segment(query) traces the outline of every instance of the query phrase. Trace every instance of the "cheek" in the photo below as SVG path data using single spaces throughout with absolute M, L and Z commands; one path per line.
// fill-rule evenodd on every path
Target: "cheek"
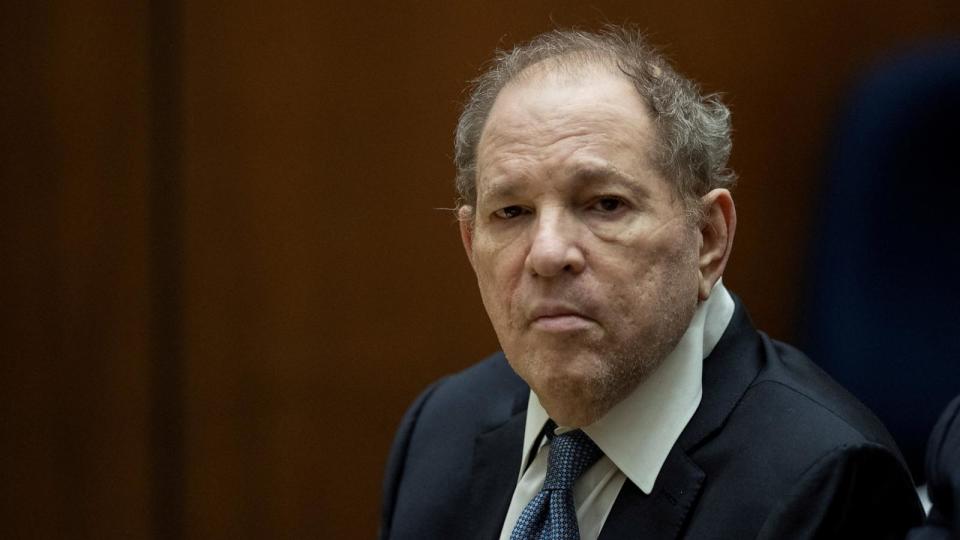
M 522 276 L 523 268 L 523 259 L 518 252 L 515 245 L 499 246 L 486 242 L 475 243 L 474 256 L 474 265 L 481 294 L 485 307 L 495 326 L 505 323 L 514 305 L 513 299 L 517 291 L 517 285 Z
M 697 252 L 689 238 L 681 236 L 672 241 L 652 242 L 626 247 L 620 257 L 614 259 L 620 262 L 611 266 L 611 272 L 617 273 L 617 285 L 610 291 L 612 304 L 627 325 L 657 317 L 659 311 L 675 303 L 686 303 L 688 298 L 695 302 L 698 293 L 697 270 Z

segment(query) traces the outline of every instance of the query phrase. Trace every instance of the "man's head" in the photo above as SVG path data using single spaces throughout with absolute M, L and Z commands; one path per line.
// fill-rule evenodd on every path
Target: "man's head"
M 727 262 L 735 225 L 735 211 L 727 188 L 733 176 L 724 169 L 730 146 L 728 112 L 715 98 L 701 98 L 693 84 L 679 77 L 633 33 L 613 30 L 600 34 L 554 32 L 499 56 L 499 62 L 480 80 L 458 126 L 457 146 L 458 184 L 462 199 L 459 214 L 464 245 L 477 277 L 483 301 L 511 367 L 532 387 L 551 416 L 561 424 L 579 426 L 591 424 L 621 400 L 673 349 L 688 326 L 698 302 L 707 297 Z
M 502 88 L 521 77 L 530 66 L 548 64 L 547 69 L 562 70 L 601 65 L 626 77 L 643 100 L 654 123 L 658 136 L 655 148 L 649 149 L 653 162 L 674 184 L 677 193 L 691 201 L 716 188 L 731 188 L 737 177 L 726 167 L 732 146 L 730 134 L 730 114 L 717 95 L 702 95 L 696 84 L 677 73 L 660 53 L 647 44 L 641 33 L 631 29 L 611 26 L 598 33 L 564 30 L 548 32 L 508 51 L 499 51 L 488 69 L 473 82 L 470 95 L 458 122 L 455 137 L 456 184 L 461 205 L 472 206 L 476 203 L 476 164 L 478 146 L 490 111 Z

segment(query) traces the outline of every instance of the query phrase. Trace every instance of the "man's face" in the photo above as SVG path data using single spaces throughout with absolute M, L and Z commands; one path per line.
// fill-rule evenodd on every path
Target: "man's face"
M 477 277 L 483 302 L 511 367 L 532 387 L 551 416 L 563 425 L 582 426 L 593 422 L 628 394 L 646 374 L 673 349 L 687 327 L 698 302 L 698 256 L 701 239 L 699 231 L 687 218 L 682 201 L 651 161 L 656 135 L 645 105 L 626 78 L 598 68 L 574 75 L 541 73 L 526 74 L 503 89 L 494 104 L 479 143 L 477 165 L 477 200 L 473 221 L 462 223 L 462 236 Z

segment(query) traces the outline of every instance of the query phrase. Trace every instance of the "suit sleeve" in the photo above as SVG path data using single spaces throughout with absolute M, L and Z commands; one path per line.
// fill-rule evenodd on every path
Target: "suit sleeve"
M 423 391 L 408 409 L 402 419 L 394 439 L 389 455 L 384 478 L 380 528 L 378 536 L 379 540 L 385 540 L 389 538 L 398 489 L 401 482 L 408 451 L 410 440 L 420 413 L 430 396 L 443 381 L 442 378 Z
M 932 507 L 925 525 L 911 531 L 908 540 L 932 540 L 960 538 L 960 396 L 957 396 L 946 408 L 934 428 L 928 443 L 926 461 L 926 474 Z
M 888 449 L 878 445 L 865 444 L 837 448 L 820 459 L 801 476 L 793 489 L 775 507 L 761 529 L 758 539 L 827 539 L 840 538 L 903 539 L 909 529 L 922 522 L 923 512 L 909 473 L 897 457 Z

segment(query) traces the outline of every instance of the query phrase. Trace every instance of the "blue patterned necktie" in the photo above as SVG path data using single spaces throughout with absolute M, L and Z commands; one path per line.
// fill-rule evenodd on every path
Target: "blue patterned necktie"
M 511 534 L 511 540 L 579 540 L 580 537 L 572 489 L 576 479 L 602 456 L 602 452 L 586 434 L 579 430 L 553 436 L 550 446 L 547 472 L 543 487 L 536 497 L 530 501 L 521 514 Z M 548 430 L 548 434 L 552 434 L 552 430 Z

